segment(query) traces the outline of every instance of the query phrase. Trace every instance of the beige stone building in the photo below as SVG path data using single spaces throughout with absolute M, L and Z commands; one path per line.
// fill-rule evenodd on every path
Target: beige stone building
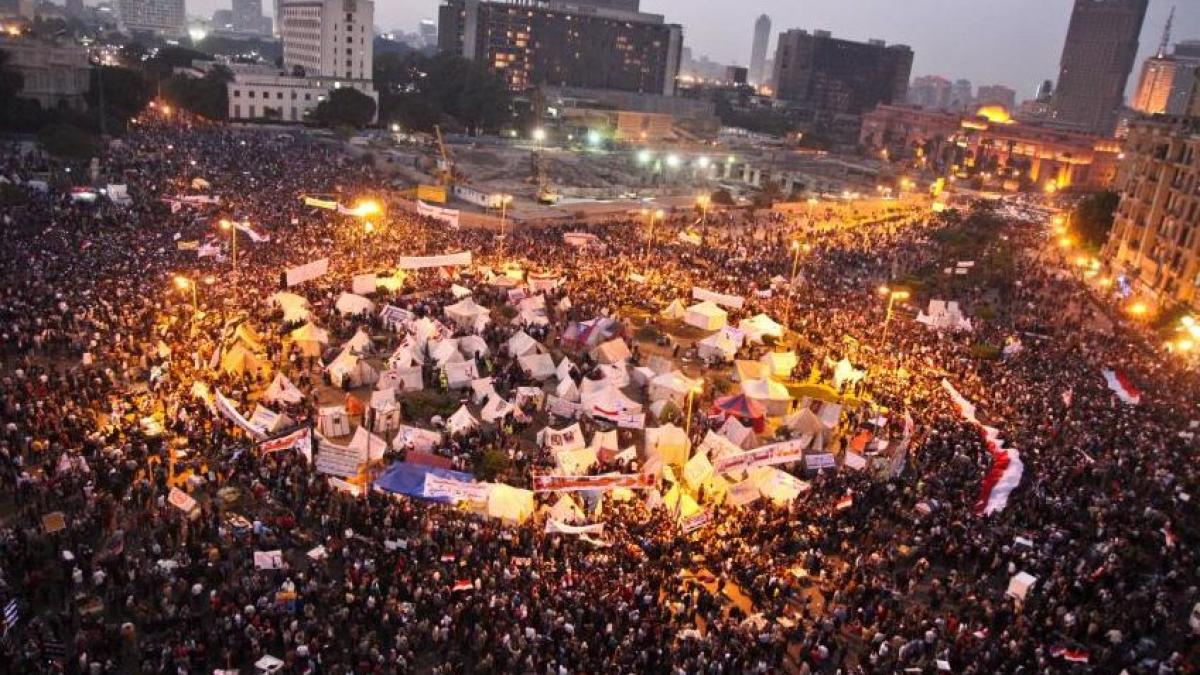
M 1123 152 L 1124 159 L 1118 187 L 1121 198 L 1104 254 L 1122 286 L 1126 284 L 1136 293 L 1164 308 L 1180 302 L 1200 307 L 1200 183 L 1200 117 L 1157 117 L 1133 121 Z

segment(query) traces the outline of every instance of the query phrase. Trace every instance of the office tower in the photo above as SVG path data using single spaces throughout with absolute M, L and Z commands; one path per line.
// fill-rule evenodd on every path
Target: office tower
M 246 33 L 258 33 L 262 26 L 262 0 L 232 0 L 232 11 L 233 27 L 235 31 Z
M 424 19 L 419 22 L 419 35 L 421 39 L 423 47 L 432 48 L 437 46 L 438 27 L 436 22 L 431 19 Z
M 920 106 L 924 108 L 936 110 L 947 109 L 950 103 L 951 93 L 951 84 L 949 80 L 943 77 L 935 75 L 929 75 L 916 78 L 912 81 L 907 94 L 907 102 L 912 105 Z
M 964 79 L 957 79 L 951 86 L 949 108 L 960 111 L 965 111 L 973 107 L 974 101 L 973 85 L 970 80 Z
M 374 3 L 370 0 L 280 0 L 282 16 L 277 22 L 282 37 L 283 63 L 286 69 L 302 68 L 306 76 L 368 81 L 373 78 L 373 23 Z
M 988 105 L 998 105 L 1003 107 L 1009 111 L 1013 111 L 1016 107 L 1016 91 L 1009 87 L 1002 85 L 994 85 L 982 86 L 978 88 L 974 103 L 976 107 Z
M 126 32 L 147 32 L 180 37 L 185 31 L 185 0 L 118 0 L 117 7 L 120 25 Z
M 1036 93 L 1036 100 L 1041 101 L 1048 101 L 1052 99 L 1054 90 L 1053 81 L 1046 78 L 1039 86 Z
M 1138 47 L 1138 42 L 1149 0 L 1075 0 L 1061 59 L 1057 88 L 1052 105 L 1052 117 L 1059 124 L 1108 135 L 1114 131 L 1119 110 Z
M 438 50 L 484 63 L 497 72 L 512 91 L 522 91 L 539 86 L 581 87 L 673 96 L 679 71 L 683 29 L 677 24 L 666 24 L 662 16 L 628 10 L 637 3 L 622 1 L 568 3 L 557 0 L 533 3 L 528 1 L 448 0 L 439 9 Z
M 819 117 L 839 114 L 860 115 L 881 103 L 903 102 L 906 98 L 913 57 L 913 51 L 906 45 L 888 45 L 879 40 L 860 42 L 833 38 L 829 32 L 792 29 L 780 34 L 775 55 L 775 94 L 777 98 L 791 101 Z
M 771 28 L 771 19 L 764 14 L 758 17 L 755 23 L 749 71 L 750 85 L 761 86 L 765 84 L 768 77 L 765 66 Z

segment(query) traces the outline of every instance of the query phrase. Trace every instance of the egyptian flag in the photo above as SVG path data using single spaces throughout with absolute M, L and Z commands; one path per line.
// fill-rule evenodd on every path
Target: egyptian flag
M 441 562 L 448 563 L 454 562 L 456 558 L 454 554 L 443 554 L 440 558 Z
M 452 588 L 452 592 L 469 591 L 474 589 L 472 582 L 468 580 L 459 580 L 455 582 Z
M 1130 382 L 1123 372 L 1117 370 L 1107 369 L 1103 369 L 1102 374 L 1106 381 L 1108 388 L 1114 392 L 1122 402 L 1131 405 L 1136 405 L 1140 403 L 1141 391 Z
M 1060 646 L 1052 649 L 1050 653 L 1053 657 L 1060 658 L 1073 663 L 1081 663 L 1085 664 L 1089 662 L 1089 655 L 1086 650 L 1078 649 L 1071 649 Z
M 262 441 L 258 446 L 261 453 L 266 454 L 285 450 L 296 449 L 311 463 L 312 449 L 311 431 L 309 427 L 305 427 L 283 435 Z
M 847 509 L 853 506 L 853 498 L 852 494 L 848 494 L 842 498 L 835 504 L 835 509 L 839 511 Z

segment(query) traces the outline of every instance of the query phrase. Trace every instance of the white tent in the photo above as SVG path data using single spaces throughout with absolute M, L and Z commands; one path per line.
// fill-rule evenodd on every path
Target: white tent
M 615 338 L 597 346 L 591 353 L 591 357 L 599 364 L 617 364 L 628 360 L 633 356 L 624 340 L 620 338 Z
M 308 300 L 297 294 L 281 291 L 272 295 L 269 300 L 271 305 L 282 309 L 285 323 L 293 323 L 301 321 L 307 321 L 311 315 L 311 309 Z
M 448 320 L 454 323 L 464 330 L 474 330 L 479 318 L 489 318 L 489 311 L 475 302 L 471 297 L 467 297 L 457 303 L 445 307 L 444 313 Z
M 616 387 L 609 385 L 597 391 L 581 394 L 581 402 L 585 413 L 595 417 L 600 417 L 613 420 L 622 413 L 630 413 L 634 414 L 642 412 L 642 406 L 628 397 Z
M 403 367 L 392 365 L 380 374 L 380 378 L 377 384 L 378 389 L 392 388 L 403 392 L 420 391 L 424 388 L 423 372 L 420 366 L 411 366 Z
M 542 294 L 522 299 L 518 304 L 518 322 L 525 325 L 549 325 L 549 320 L 546 312 L 545 303 L 545 298 Z
M 935 299 L 930 299 L 927 312 L 919 312 L 916 321 L 924 324 L 936 330 L 955 331 L 973 331 L 971 321 L 964 314 L 956 301 L 947 302 Z
M 784 327 L 765 314 L 759 314 L 751 318 L 740 321 L 738 327 L 752 343 L 762 343 L 765 337 L 782 338 L 784 334 Z
M 464 361 L 464 358 L 458 347 L 458 343 L 457 339 L 451 338 L 428 343 L 427 346 L 431 358 L 440 366 L 444 366 L 449 363 L 460 362 Z
M 720 331 L 700 341 L 697 345 L 698 354 L 701 358 L 724 362 L 732 360 L 738 351 L 739 346 L 726 331 Z
M 762 405 L 767 416 L 781 416 L 787 413 L 791 402 L 791 397 L 786 387 L 779 383 L 769 379 L 748 380 L 741 384 L 743 393 L 749 398 Z
M 250 425 L 263 433 L 268 435 L 273 434 L 292 425 L 292 421 L 288 416 L 278 413 L 259 404 L 255 408 L 249 420 Z
M 347 447 L 352 450 L 361 457 L 365 457 L 367 462 L 382 459 L 384 453 L 388 448 L 387 441 L 371 433 L 363 426 L 357 426 L 354 435 Z
M 476 365 L 474 361 L 452 361 L 443 365 L 443 370 L 446 375 L 448 387 L 452 389 L 460 389 L 469 386 L 471 381 L 478 378 L 478 373 Z
M 700 385 L 699 381 L 687 377 L 679 371 L 675 371 L 657 376 L 650 381 L 649 392 L 649 397 L 651 401 L 670 399 L 682 408 L 689 393 Z
M 559 499 L 554 505 L 548 509 L 550 517 L 559 522 L 569 524 L 586 521 L 586 516 L 583 510 L 574 500 L 569 493 L 561 493 Z
M 612 365 L 600 365 L 598 368 L 602 375 L 602 380 L 618 388 L 623 388 L 629 385 L 631 381 L 628 369 L 624 364 L 614 364 Z
M 374 302 L 362 296 L 347 292 L 343 292 L 338 298 L 335 304 L 336 310 L 343 315 L 356 315 L 364 313 L 373 313 L 375 306 Z
M 785 379 L 789 377 L 798 363 L 798 357 L 794 352 L 790 351 L 784 352 L 769 352 L 762 357 L 761 361 L 768 372 L 770 376 Z
M 470 386 L 472 391 L 471 400 L 476 405 L 482 404 L 485 398 L 496 398 L 498 395 L 494 388 L 494 377 L 487 377 L 485 378 L 478 378 L 471 381 Z
M 263 394 L 263 400 L 270 402 L 280 402 L 294 404 L 298 404 L 304 400 L 304 394 L 285 376 L 281 373 L 277 373 L 271 383 Z
M 544 352 L 545 348 L 523 331 L 518 331 L 507 341 L 507 348 L 510 354 L 515 357 L 523 356 L 531 352 Z
M 490 351 L 485 341 L 479 335 L 469 335 L 464 337 L 458 338 L 458 348 L 464 357 L 471 358 L 488 355 Z
M 688 307 L 683 322 L 703 330 L 713 331 L 718 330 L 727 324 L 727 312 L 708 300 Z
M 432 452 L 442 441 L 442 433 L 410 426 L 401 426 L 392 442 L 392 448 L 398 450 L 407 448 L 425 452 Z
M 743 425 L 736 417 L 729 416 L 718 432 L 732 443 L 744 449 L 750 449 L 758 446 L 758 440 L 752 428 Z
M 554 453 L 557 469 L 560 475 L 580 475 L 587 474 L 591 468 L 597 464 L 597 450 L 591 447 L 585 447 L 576 449 L 560 449 Z
M 289 333 L 289 336 L 300 352 L 307 356 L 320 356 L 324 346 L 328 344 L 328 332 L 309 322 Z
M 750 470 L 750 480 L 755 484 L 761 494 L 777 503 L 786 503 L 792 501 L 801 493 L 809 490 L 811 486 L 804 481 L 800 480 L 789 474 L 774 467 L 758 467 Z
M 471 414 L 464 404 L 446 421 L 446 428 L 451 434 L 456 433 L 465 432 L 475 428 L 480 423 Z
M 229 374 L 240 375 L 246 373 L 256 373 L 267 370 L 270 366 L 267 362 L 250 351 L 239 341 L 222 356 L 220 364 L 221 371 Z
M 481 411 L 481 415 L 484 421 L 493 423 L 516 410 L 513 405 L 498 395 L 492 395 Z
M 560 361 L 556 368 L 555 373 L 556 378 L 561 381 L 570 379 L 570 372 L 573 367 L 572 362 L 565 355 Z
M 765 378 L 769 376 L 769 371 L 765 365 L 758 361 L 740 360 L 735 360 L 733 376 L 733 380 L 737 382 L 744 382 L 749 380 Z
M 365 354 L 370 353 L 373 349 L 373 345 L 370 336 L 364 328 L 359 328 L 353 337 L 344 344 L 342 348 L 345 352 L 347 350 L 359 354 Z
M 682 466 L 687 460 L 691 445 L 686 432 L 681 428 L 672 424 L 662 426 L 645 428 L 645 446 L 646 454 L 649 459 L 660 459 L 662 465 L 677 465 Z
M 366 361 L 348 351 L 342 351 L 327 368 L 334 386 L 341 388 L 348 386 L 352 388 L 373 384 L 379 379 L 378 372 Z
M 839 390 L 846 384 L 854 384 L 863 379 L 866 375 L 866 371 L 862 370 L 856 369 L 847 358 L 843 357 L 835 366 L 834 375 L 834 387 Z
M 674 299 L 661 313 L 662 317 L 669 320 L 682 320 L 686 315 L 686 311 L 684 303 L 678 299 Z
M 399 346 L 387 360 L 388 367 L 398 368 L 408 368 L 421 362 L 421 355 L 419 351 L 414 350 L 411 345 L 406 343 Z
M 578 388 L 574 381 L 569 378 L 559 381 L 555 388 L 555 395 L 568 401 L 575 402 L 580 402 L 580 393 Z
M 521 368 L 528 376 L 536 380 L 543 381 L 547 380 L 554 376 L 555 370 L 554 364 L 552 358 L 549 354 L 539 353 L 537 354 L 528 354 L 518 359 Z

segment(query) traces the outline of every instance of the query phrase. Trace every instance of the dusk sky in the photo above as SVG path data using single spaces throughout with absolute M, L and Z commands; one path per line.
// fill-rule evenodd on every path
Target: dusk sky
M 1071 0 L 754 0 L 746 3 L 723 0 L 642 0 L 642 10 L 663 14 L 668 21 L 683 24 L 686 44 L 697 58 L 704 54 L 716 61 L 748 64 L 754 19 L 763 12 L 772 18 L 772 47 L 777 33 L 788 28 L 825 29 L 837 36 L 860 40 L 875 38 L 911 45 L 915 52 L 913 75 L 940 74 L 953 78 L 966 77 L 977 85 L 999 83 L 1015 87 L 1022 98 L 1031 96 L 1042 79 L 1057 79 L 1058 63 L 1072 5 Z M 1156 49 L 1170 6 L 1177 5 L 1173 40 L 1200 38 L 1200 3 L 1196 0 L 1152 0 L 1141 37 L 1138 63 Z M 376 25 L 388 30 L 397 29 L 412 32 L 421 18 L 436 18 L 439 0 L 376 0 Z M 217 6 L 228 6 L 228 0 L 189 0 L 188 8 L 191 13 L 211 12 Z M 264 1 L 265 10 L 270 13 L 271 0 Z M 1138 65 L 1129 83 L 1134 87 Z

